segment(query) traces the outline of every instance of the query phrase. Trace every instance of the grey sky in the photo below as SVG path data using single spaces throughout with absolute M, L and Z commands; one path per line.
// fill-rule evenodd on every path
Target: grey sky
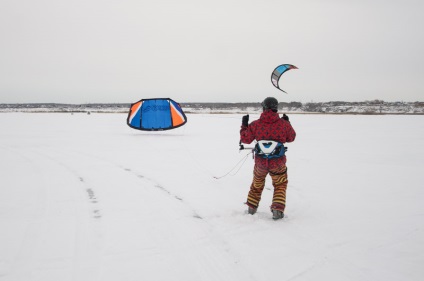
M 282 101 L 328 101 L 333 100 L 356 101 L 379 99 L 390 101 L 424 101 L 424 1 L 420 0 L 337 0 L 207 0 L 113 0 L 2 0 L 0 12 L 0 103 L 45 102 L 82 103 L 105 102 L 134 102 L 142 98 L 170 97 L 180 102 L 256 102 L 271 95 Z M 273 68 L 284 63 L 295 64 L 299 69 L 286 72 L 280 82 L 287 95 L 272 87 L 270 79 Z

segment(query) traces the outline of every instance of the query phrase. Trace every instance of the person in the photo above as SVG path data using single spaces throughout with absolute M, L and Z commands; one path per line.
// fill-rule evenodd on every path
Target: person
M 249 115 L 242 116 L 242 123 L 240 133 L 240 140 L 242 143 L 249 144 L 255 140 L 259 142 L 255 145 L 255 163 L 253 173 L 253 180 L 251 184 L 247 199 L 248 213 L 254 215 L 257 210 L 265 184 L 265 179 L 268 174 L 270 175 L 274 189 L 272 203 L 270 207 L 274 219 L 279 219 L 283 218 L 286 205 L 286 192 L 288 181 L 284 143 L 293 142 L 297 134 L 289 121 L 289 117 L 285 114 L 280 118 L 278 111 L 278 100 L 272 97 L 266 97 L 261 104 L 263 111 L 258 120 L 254 121 L 249 124 Z M 275 151 L 279 149 L 278 153 L 268 151 L 265 154 L 263 150 L 271 146 L 276 148 Z M 263 142 L 265 145 L 258 145 Z

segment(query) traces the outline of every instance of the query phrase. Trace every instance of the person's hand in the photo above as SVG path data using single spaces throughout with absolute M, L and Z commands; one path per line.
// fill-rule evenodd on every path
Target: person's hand
M 289 117 L 285 114 L 284 113 L 282 119 L 286 121 L 289 121 Z
M 247 127 L 248 127 L 249 115 L 246 115 L 242 117 L 242 126 Z

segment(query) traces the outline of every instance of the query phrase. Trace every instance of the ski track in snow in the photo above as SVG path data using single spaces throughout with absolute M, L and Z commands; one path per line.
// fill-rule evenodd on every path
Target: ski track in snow
M 177 203 L 185 209 L 188 209 L 194 219 L 200 219 L 201 228 L 203 228 L 201 236 L 203 240 L 197 241 L 193 240 L 188 242 L 184 241 L 184 243 L 189 243 L 186 248 L 178 250 L 177 252 L 184 251 L 201 246 L 203 250 L 201 251 L 196 251 L 195 255 L 191 259 L 190 263 L 198 263 L 201 268 L 208 268 L 210 272 L 207 272 L 206 276 L 211 277 L 215 280 L 235 280 L 241 277 L 242 275 L 244 280 L 256 280 L 250 276 L 245 274 L 245 268 L 234 271 L 233 267 L 239 267 L 238 263 L 239 259 L 231 254 L 230 248 L 226 240 L 220 235 L 214 232 L 212 227 L 207 221 L 203 220 L 203 217 L 180 196 L 171 192 L 157 181 L 132 170 L 132 169 L 120 165 L 116 165 L 121 169 L 131 174 L 141 180 L 144 184 L 147 180 L 148 184 L 158 190 Z M 171 238 L 165 240 L 168 242 L 174 243 L 172 236 Z M 200 278 L 206 278 L 204 276 Z
M 216 280 L 234 280 L 242 276 L 244 280 L 256 280 L 250 276 L 244 273 L 245 269 L 240 269 L 239 261 L 237 257 L 232 256 L 230 248 L 224 238 L 212 230 L 212 226 L 206 222 L 200 222 L 204 219 L 180 196 L 172 193 L 157 181 L 134 171 L 130 168 L 116 163 L 83 153 L 72 152 L 71 154 L 58 150 L 51 149 L 48 156 L 42 152 L 30 151 L 38 161 L 37 166 L 42 166 L 47 170 L 61 168 L 66 175 L 65 180 L 72 180 L 80 183 L 80 192 L 85 191 L 83 203 L 87 206 L 82 208 L 81 201 L 77 201 L 79 205 L 74 208 L 78 209 L 88 209 L 89 215 L 78 213 L 77 221 L 80 222 L 77 226 L 75 242 L 75 253 L 73 259 L 73 280 L 98 280 L 101 276 L 100 267 L 102 240 L 100 225 L 94 219 L 101 219 L 103 215 L 101 200 L 97 195 L 96 191 L 99 187 L 89 181 L 80 166 L 72 166 L 65 161 L 72 156 L 73 162 L 82 163 L 87 162 L 95 166 L 107 165 L 110 173 L 120 177 L 127 177 L 122 172 L 132 175 L 141 187 L 150 188 L 154 192 L 159 192 L 161 197 L 168 197 L 178 205 L 189 212 L 195 221 L 201 221 L 196 223 L 200 233 L 201 240 L 191 238 L 187 233 L 181 235 L 173 232 L 171 236 L 162 234 L 167 232 L 168 225 L 164 224 L 156 232 L 153 245 L 165 244 L 169 248 L 175 248 L 175 239 L 177 235 L 180 244 L 185 246 L 171 250 L 176 256 L 180 252 L 190 253 L 183 256 L 187 264 L 196 264 L 200 268 L 208 268 L 208 272 L 197 273 L 196 277 L 187 277 L 194 279 L 207 277 Z M 148 249 L 155 255 L 168 255 L 167 251 L 163 253 L 162 246 L 157 249 Z M 22 248 L 30 250 L 29 244 L 35 243 L 35 237 L 23 243 Z M 16 279 L 29 278 L 28 274 L 23 273 Z M 35 267 L 21 264 L 20 267 L 27 268 Z M 174 220 L 181 220 L 180 214 Z M 180 264 L 174 270 L 178 273 Z M 21 256 L 29 256 L 24 252 Z M 173 207 L 171 215 L 175 212 Z M 171 266 L 170 261 L 166 266 Z M 149 245 L 153 242 L 149 241 Z
M 86 183 L 82 175 L 59 159 L 50 155 L 52 151 L 48 154 L 32 149 L 26 149 L 24 159 L 37 159 L 28 161 L 37 172 L 39 177 L 43 179 L 41 186 L 44 188 L 43 196 L 38 203 L 36 213 L 40 213 L 33 221 L 29 223 L 21 247 L 21 251 L 17 257 L 16 267 L 11 271 L 16 274 L 16 280 L 31 280 L 35 275 L 30 271 L 36 271 L 39 276 L 44 276 L 44 271 L 51 273 L 48 267 L 54 267 L 64 264 L 69 264 L 72 280 L 90 280 L 98 275 L 95 264 L 99 262 L 101 241 L 100 229 L 98 223 L 93 220 L 101 218 L 101 212 L 96 205 L 98 202 L 93 187 Z M 37 264 L 37 252 L 43 252 L 43 245 L 49 243 L 48 238 L 54 241 L 56 237 L 43 238 L 43 233 L 48 229 L 58 235 L 64 235 L 60 227 L 71 231 L 65 234 L 68 243 L 73 245 L 72 262 L 67 262 L 65 257 L 46 257 L 47 269 L 39 268 Z M 61 214 L 69 212 L 73 218 L 73 222 L 62 223 Z M 72 182 L 74 188 L 65 190 L 60 188 L 63 182 Z M 55 179 L 55 173 L 61 175 L 61 179 Z M 15 154 L 20 155 L 24 154 L 13 150 Z M 62 190 L 66 193 L 61 194 Z M 91 265 L 86 269 L 87 265 Z

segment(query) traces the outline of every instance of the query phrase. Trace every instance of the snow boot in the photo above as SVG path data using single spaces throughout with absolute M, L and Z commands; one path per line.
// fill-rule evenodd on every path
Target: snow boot
M 256 213 L 257 209 L 255 208 L 253 208 L 249 206 L 248 209 L 248 214 L 251 214 L 252 215 Z
M 272 210 L 273 215 L 273 219 L 276 220 L 284 218 L 284 213 L 282 211 L 278 210 L 274 210 L 276 209 Z

